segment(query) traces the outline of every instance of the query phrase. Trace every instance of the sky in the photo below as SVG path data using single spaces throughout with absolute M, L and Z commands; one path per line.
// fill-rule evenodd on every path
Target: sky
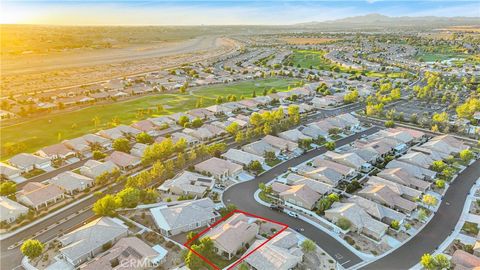
M 228 25 L 248 24 L 253 25 L 261 24 L 266 25 L 285 25 L 305 22 L 330 20 L 373 13 L 377 13 L 389 16 L 437 16 L 450 17 L 457 16 L 480 17 L 480 4 L 479 0 L 471 1 L 446 1 L 442 0 L 420 1 L 409 0 L 399 1 L 378 0 L 336 1 L 295 1 L 291 0 L 245 1 L 136 1 L 129 0 L 119 1 L 95 1 L 91 0 L 77 1 L 42 1 L 0 0 L 0 23 L 41 24 L 64 25 Z

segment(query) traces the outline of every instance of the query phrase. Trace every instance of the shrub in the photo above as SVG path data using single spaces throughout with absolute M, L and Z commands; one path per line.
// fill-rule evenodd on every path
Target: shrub
M 350 220 L 347 219 L 343 217 L 342 217 L 337 220 L 337 226 L 341 227 L 340 228 L 344 230 L 348 230 L 351 226 L 351 224 Z

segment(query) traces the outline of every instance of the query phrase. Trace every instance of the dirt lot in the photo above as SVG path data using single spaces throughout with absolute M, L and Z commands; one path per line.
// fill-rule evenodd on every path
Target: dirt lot
M 160 45 L 145 45 L 119 49 L 94 50 L 80 53 L 70 52 L 56 56 L 35 56 L 19 61 L 23 57 L 17 58 L 2 59 L 2 72 L 0 86 L 5 96 L 11 93 L 33 92 L 72 86 L 78 86 L 89 83 L 97 82 L 119 77 L 143 73 L 179 65 L 183 63 L 201 61 L 227 53 L 236 48 L 236 43 L 230 39 L 214 37 L 202 37 L 182 42 L 165 43 Z

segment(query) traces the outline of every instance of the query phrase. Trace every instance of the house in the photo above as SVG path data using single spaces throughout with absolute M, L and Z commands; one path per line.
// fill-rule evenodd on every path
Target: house
M 159 229 L 160 233 L 168 237 L 200 228 L 206 226 L 215 222 L 220 216 L 215 210 L 215 205 L 212 200 L 208 198 L 181 203 L 177 205 L 166 207 L 168 206 L 161 206 L 150 209 L 151 213 L 156 225 Z
M 67 159 L 75 156 L 76 153 L 65 145 L 60 143 L 61 144 L 57 144 L 45 147 L 40 150 L 37 151 L 36 154 L 42 157 L 47 158 L 51 160 L 58 159 Z
M 80 269 L 85 270 L 96 270 L 100 269 L 105 270 L 123 269 L 125 265 L 133 266 L 137 265 L 154 266 L 158 266 L 163 262 L 168 251 L 158 245 L 152 247 L 136 237 L 126 237 L 121 239 L 107 251 L 98 256 L 93 260 L 81 266 Z
M 410 175 L 420 179 L 431 180 L 435 179 L 436 173 L 436 172 L 421 167 L 416 165 L 411 164 L 397 160 L 393 160 L 387 164 L 386 167 L 387 169 L 396 168 L 401 168 L 405 170 Z
M 297 171 L 300 175 L 323 182 L 329 185 L 336 186 L 337 186 L 339 182 L 345 179 L 345 176 L 343 175 L 333 168 L 327 167 L 322 166 L 322 167 L 317 168 L 306 165 L 301 165 L 297 167 Z
M 345 113 L 347 114 L 343 114 L 336 116 L 335 115 L 335 119 L 343 123 L 344 127 L 345 128 L 349 127 L 350 130 L 354 130 L 360 128 L 361 124 L 359 120 L 351 114 L 349 113 Z
M 106 158 L 107 161 L 111 161 L 112 162 L 121 169 L 124 170 L 129 170 L 141 164 L 141 158 L 132 155 L 119 151 L 114 151 L 111 155 Z
M 46 207 L 51 204 L 54 204 L 64 198 L 64 192 L 60 188 L 55 185 L 51 184 L 45 184 L 38 182 L 29 182 L 24 186 L 22 190 L 17 193 L 17 200 L 22 203 L 36 210 L 38 210 L 43 207 Z
M 82 137 L 72 139 L 68 140 L 64 140 L 62 143 L 63 145 L 72 150 L 78 155 L 87 157 L 91 156 L 91 151 L 90 144 Z
M 130 137 L 134 137 L 142 132 L 142 131 L 132 127 L 124 125 L 119 125 L 115 127 L 106 130 L 102 130 L 96 133 L 99 135 L 110 140 L 115 140 L 121 138 Z
M 60 257 L 64 259 L 73 266 L 76 267 L 94 257 L 103 251 L 103 247 L 107 245 L 112 244 L 128 234 L 128 228 L 121 220 L 107 217 L 101 217 L 76 229 L 73 231 L 66 234 L 58 239 L 62 246 L 60 249 Z
M 458 153 L 463 150 L 468 149 L 470 148 L 461 141 L 457 139 L 451 135 L 440 135 L 442 136 L 437 136 L 433 138 L 427 142 L 422 145 L 422 147 L 426 148 L 447 154 L 449 155 Z
M 80 168 L 80 172 L 81 174 L 94 179 L 104 173 L 108 172 L 112 172 L 119 169 L 112 161 L 101 162 L 96 160 L 89 160 L 81 167 Z
M 316 203 L 321 197 L 321 195 L 307 185 L 305 184 L 299 184 L 291 186 L 285 185 L 275 181 L 272 185 L 272 191 L 278 194 L 278 195 L 283 201 L 311 210 L 315 207 Z
M 88 134 L 81 137 L 89 144 L 91 148 L 95 147 L 95 145 L 99 146 L 104 149 L 110 149 L 112 145 L 112 141 L 106 138 L 93 134 Z
M 10 223 L 15 222 L 15 220 L 21 216 L 25 215 L 28 213 L 29 209 L 26 207 L 6 197 L 2 196 L 0 196 L 0 222 L 9 224 Z
M 200 143 L 200 141 L 194 137 L 184 133 L 180 132 L 176 132 L 172 134 L 171 135 L 170 139 L 171 138 L 173 143 L 175 144 L 177 142 L 182 138 L 186 140 L 188 146 L 193 146 Z
M 400 224 L 407 217 L 403 214 L 392 209 L 382 205 L 378 203 L 364 198 L 356 195 L 355 195 L 347 199 L 347 202 L 356 204 L 366 211 L 369 215 L 382 222 L 386 224 L 391 224 L 392 221 L 398 221 Z
M 142 120 L 131 124 L 132 127 L 146 133 L 147 134 L 154 137 L 159 135 L 158 130 L 160 128 L 149 120 L 147 118 L 146 120 Z
M 243 248 L 248 248 L 255 238 L 259 231 L 259 226 L 254 222 L 255 220 L 248 217 L 242 213 L 235 213 L 222 223 L 217 225 L 206 233 L 205 233 L 204 237 L 210 237 L 213 243 L 215 252 L 220 255 L 230 259 L 240 250 Z
M 358 192 L 358 195 L 377 202 L 386 205 L 391 208 L 398 210 L 402 212 L 409 213 L 416 209 L 417 205 L 413 202 L 402 197 L 392 190 L 391 188 L 384 184 L 373 184 L 367 186 Z
M 323 195 L 327 194 L 331 192 L 333 188 L 333 186 L 319 181 L 293 173 L 289 173 L 287 177 L 286 178 L 286 182 L 290 185 L 300 185 L 304 184 L 316 192 L 322 195 Z
M 323 155 L 325 159 L 333 161 L 349 167 L 354 169 L 359 172 L 362 168 L 368 168 L 368 163 L 355 153 L 345 153 L 341 154 L 330 151 L 328 151 Z
M 294 269 L 303 259 L 303 253 L 298 245 L 299 240 L 295 234 L 289 231 L 283 231 L 264 245 L 264 240 L 258 240 L 254 242 L 245 254 L 251 254 L 245 258 L 245 262 L 250 265 L 253 269 L 260 270 L 269 270 L 273 269 L 280 270 L 285 270 Z
M 35 169 L 47 170 L 51 168 L 51 162 L 49 159 L 42 157 L 37 156 L 30 154 L 24 153 L 20 153 L 10 158 L 8 162 L 13 166 L 19 169 L 23 172 L 27 172 L 31 171 Z
M 314 124 L 309 124 L 307 125 L 298 127 L 298 130 L 305 135 L 313 139 L 319 139 L 317 138 L 322 137 L 326 138 L 329 134 L 328 135 L 328 130 L 324 130 L 320 128 Z
M 228 160 L 243 166 L 248 166 L 252 161 L 256 161 L 260 162 L 260 164 L 264 165 L 265 163 L 265 158 L 240 150 L 236 149 L 230 149 L 225 153 L 220 156 Z
M 48 181 L 54 185 L 55 185 L 61 189 L 66 193 L 72 195 L 77 192 L 80 192 L 94 185 L 94 180 L 91 178 L 69 171 L 67 171 L 57 175 Z
M 325 217 L 334 223 L 337 223 L 339 219 L 344 218 L 350 221 L 353 226 L 349 229 L 363 234 L 376 240 L 380 240 L 385 234 L 389 226 L 373 218 L 363 209 L 358 205 L 354 203 L 345 203 L 335 202 L 329 210 L 325 210 Z
M 187 171 L 183 171 L 172 179 L 166 181 L 157 189 L 164 192 L 169 192 L 176 195 L 189 195 L 197 197 L 203 197 L 207 191 L 212 189 L 216 181 L 213 178 L 207 177 L 197 173 Z
M 289 130 L 279 133 L 278 136 L 279 137 L 286 140 L 298 143 L 299 141 L 304 140 L 310 140 L 313 138 L 311 137 L 306 135 L 301 132 L 300 130 L 296 129 L 293 129 Z
M 244 145 L 241 149 L 246 152 L 259 156 L 265 157 L 266 152 L 273 152 L 275 156 L 279 156 L 281 152 L 282 151 L 278 148 L 274 147 L 262 140 L 258 140 L 260 141 L 253 142 L 249 144 Z
M 266 135 L 262 140 L 273 147 L 278 148 L 284 153 L 287 152 L 296 152 L 301 151 L 297 143 L 271 135 Z
M 476 268 L 477 270 L 480 265 L 480 258 L 463 250 L 459 249 L 457 249 L 453 254 L 452 258 L 451 259 L 452 266 L 453 266 L 455 270 L 465 270 L 470 269 L 475 270 Z
M 400 157 L 396 159 L 403 162 L 404 162 L 427 169 L 432 165 L 434 161 L 429 155 L 419 152 L 411 151 Z
M 148 146 L 147 144 L 139 143 L 135 143 L 130 150 L 130 154 L 137 157 L 142 158 L 144 153 L 144 152 Z
M 387 186 L 394 192 L 401 196 L 411 200 L 414 200 L 421 197 L 422 193 L 422 192 L 416 189 L 411 188 L 407 186 L 394 182 L 388 180 L 377 176 L 372 176 L 368 178 L 367 184 L 383 184 Z
M 232 162 L 214 157 L 211 158 L 198 164 L 194 165 L 195 170 L 203 174 L 207 174 L 212 176 L 218 180 L 225 180 L 229 178 L 233 178 L 237 176 L 244 171 L 242 166 Z
M 401 168 L 392 168 L 390 169 L 385 169 L 378 173 L 377 176 L 388 180 L 394 182 L 417 189 L 424 192 L 430 188 L 431 184 L 430 182 L 424 181 L 411 175 L 405 170 Z
M 322 156 L 314 158 L 311 162 L 312 166 L 319 168 L 326 167 L 334 170 L 338 173 L 340 174 L 346 179 L 353 177 L 358 173 L 352 168 L 343 164 L 329 160 L 325 159 Z
M 13 179 L 17 178 L 21 176 L 21 170 L 7 164 L 0 162 L 0 175 L 2 179 L 15 180 Z

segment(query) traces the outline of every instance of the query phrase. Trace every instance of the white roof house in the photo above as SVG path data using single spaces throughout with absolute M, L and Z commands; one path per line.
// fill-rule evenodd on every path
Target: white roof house
M 234 177 L 244 171 L 242 166 L 232 162 L 214 157 L 197 164 L 194 166 L 195 170 L 201 173 L 205 173 L 212 176 L 217 179 L 222 180 L 230 177 Z
M 355 153 L 347 153 L 339 154 L 331 151 L 327 151 L 324 155 L 325 158 L 336 162 L 352 168 L 356 170 L 360 170 L 362 166 L 364 166 L 367 162 Z
M 312 139 L 312 137 L 306 135 L 297 129 L 292 129 L 280 133 L 279 132 L 278 137 L 294 142 L 297 142 L 301 140 L 305 140 Z
M 235 213 L 226 220 L 220 224 L 219 224 L 207 232 L 203 237 L 209 237 L 212 241 L 216 250 L 219 255 L 224 255 L 226 254 L 229 259 L 239 251 L 240 249 L 248 247 L 255 238 L 259 231 L 259 226 L 254 221 L 256 220 L 250 218 L 242 213 Z
M 0 162 L 0 175 L 5 178 L 11 180 L 12 180 L 20 176 L 21 174 L 21 170 L 7 164 Z
M 66 145 L 59 143 L 60 144 L 56 144 L 45 147 L 37 151 L 36 154 L 42 157 L 50 159 L 54 159 L 59 158 L 64 159 L 75 156 L 75 151 L 67 147 Z
M 89 160 L 81 167 L 80 168 L 80 172 L 81 174 L 91 178 L 95 178 L 106 172 L 112 172 L 115 170 L 120 169 L 111 161 L 102 162 L 95 160 Z
M 390 208 L 409 213 L 415 209 L 416 209 L 417 205 L 413 202 L 402 197 L 397 193 L 391 189 L 388 185 L 384 184 L 377 183 L 368 185 L 364 188 L 358 192 L 358 195 L 388 206 Z
M 189 195 L 202 197 L 207 190 L 211 190 L 215 184 L 215 180 L 211 177 L 207 177 L 197 173 L 187 171 L 183 171 L 172 179 L 167 180 L 157 189 L 164 192 L 170 192 L 177 195 Z
M 198 200 L 191 201 L 168 207 L 162 206 L 150 209 L 150 211 L 157 226 L 162 234 L 168 236 L 176 235 L 181 233 L 190 231 L 213 223 L 220 216 L 215 210 L 215 205 L 212 200 L 208 198 Z
M 401 168 L 403 169 L 411 175 L 417 178 L 422 179 L 434 179 L 436 175 L 436 172 L 423 168 L 419 166 L 404 162 L 396 160 L 393 160 L 387 164 L 386 167 L 388 169 L 397 168 Z
M 429 155 L 419 152 L 411 151 L 402 156 L 397 159 L 401 161 L 425 168 L 426 169 L 427 169 L 432 165 L 434 161 Z
M 287 140 L 275 136 L 269 135 L 267 135 L 261 140 L 269 144 L 273 147 L 281 149 L 283 151 L 293 152 L 298 150 L 299 148 L 297 143 Z
M 62 189 L 65 193 L 72 194 L 78 191 L 82 191 L 89 187 L 93 186 L 93 179 L 76 173 L 70 171 L 66 171 L 57 175 L 48 181 Z
M 287 183 L 288 183 L 292 185 L 300 185 L 304 184 L 306 185 L 313 190 L 320 194 L 326 194 L 331 192 L 334 186 L 306 177 L 293 173 L 289 173 L 287 177 L 286 176 Z
M 107 217 L 101 217 L 71 232 L 70 232 L 59 238 L 62 245 L 60 252 L 65 259 L 74 266 L 77 266 L 103 251 L 102 246 L 108 243 L 112 243 L 127 235 L 128 231 L 128 227 L 120 220 Z
M 433 138 L 429 141 L 422 145 L 422 147 L 427 148 L 448 154 L 458 153 L 463 150 L 470 148 L 461 141 L 450 135 L 443 135 L 441 136 L 437 136 Z
M 29 209 L 26 207 L 14 201 L 9 199 L 6 197 L 0 196 L 0 222 L 12 223 L 13 222 L 19 217 L 28 213 Z
M 313 138 L 313 139 L 317 139 L 320 136 L 324 137 L 328 136 L 328 130 L 324 130 L 313 124 L 309 124 L 307 125 L 298 127 L 298 130 L 307 136 Z
M 62 144 L 80 154 L 84 155 L 90 152 L 90 144 L 83 137 L 79 137 L 77 138 L 66 140 L 63 141 Z
M 387 185 L 390 189 L 396 193 L 401 196 L 405 196 L 411 198 L 419 198 L 422 194 L 422 192 L 418 190 L 409 187 L 377 176 L 372 176 L 368 178 L 367 184 L 382 184 Z
M 431 187 L 431 183 L 420 179 L 415 177 L 411 175 L 405 170 L 401 168 L 393 168 L 389 169 L 385 169 L 378 173 L 377 176 L 403 185 L 415 188 L 424 192 Z
M 282 151 L 278 148 L 274 147 L 267 143 L 262 140 L 258 140 L 260 141 L 253 142 L 249 144 L 244 145 L 242 148 L 243 151 L 260 156 L 264 157 L 266 152 L 273 152 L 277 157 L 280 153 Z
M 354 195 L 346 200 L 350 203 L 354 203 L 358 205 L 365 210 L 368 214 L 377 219 L 387 224 L 389 224 L 394 220 L 401 222 L 407 217 L 403 214 L 392 209 L 375 202 L 356 195 Z
M 283 231 L 267 243 L 245 258 L 245 262 L 247 263 L 255 269 L 260 270 L 269 270 L 273 269 L 280 270 L 287 270 L 295 268 L 295 266 L 303 260 L 303 253 L 298 246 L 299 241 L 297 237 L 294 233 L 287 231 Z M 246 252 L 247 255 L 253 250 L 259 247 L 264 241 L 262 240 L 256 240 Z
M 336 170 L 332 168 L 328 167 L 321 167 L 317 168 L 306 165 L 301 165 L 297 167 L 297 170 L 299 174 L 304 176 L 310 178 L 326 183 L 330 185 L 335 186 L 342 180 L 346 177 L 340 173 Z
M 285 201 L 293 204 L 310 210 L 314 208 L 317 202 L 321 197 L 321 195 L 311 188 L 306 184 L 299 184 L 290 186 L 276 182 L 272 183 L 272 190 L 277 193 L 281 199 Z
M 17 193 L 17 200 L 21 202 L 26 205 L 38 210 L 39 208 L 48 206 L 49 204 L 54 203 L 64 198 L 64 192 L 58 187 L 54 185 L 50 184 L 45 184 L 38 182 L 30 182 L 24 186 L 22 190 Z
M 106 158 L 107 161 L 112 161 L 115 165 L 124 170 L 127 170 L 134 167 L 138 166 L 141 162 L 141 158 L 119 151 L 114 151 L 111 155 Z
M 346 218 L 352 223 L 353 229 L 359 232 L 378 240 L 382 238 L 389 226 L 373 218 L 362 208 L 358 205 L 354 203 L 343 203 L 335 202 L 330 209 L 325 211 L 325 217 L 335 223 L 341 218 Z
M 21 153 L 17 155 L 16 155 L 9 159 L 9 163 L 15 167 L 23 171 L 23 172 L 27 172 L 32 170 L 36 168 L 43 169 L 47 168 L 51 166 L 51 162 L 49 159 L 25 153 Z
M 262 157 L 251 153 L 236 149 L 229 149 L 227 152 L 221 155 L 222 157 L 235 163 L 239 164 L 243 166 L 247 166 L 250 162 L 254 161 L 258 161 L 262 164 L 266 163 L 265 162 L 265 158 Z

